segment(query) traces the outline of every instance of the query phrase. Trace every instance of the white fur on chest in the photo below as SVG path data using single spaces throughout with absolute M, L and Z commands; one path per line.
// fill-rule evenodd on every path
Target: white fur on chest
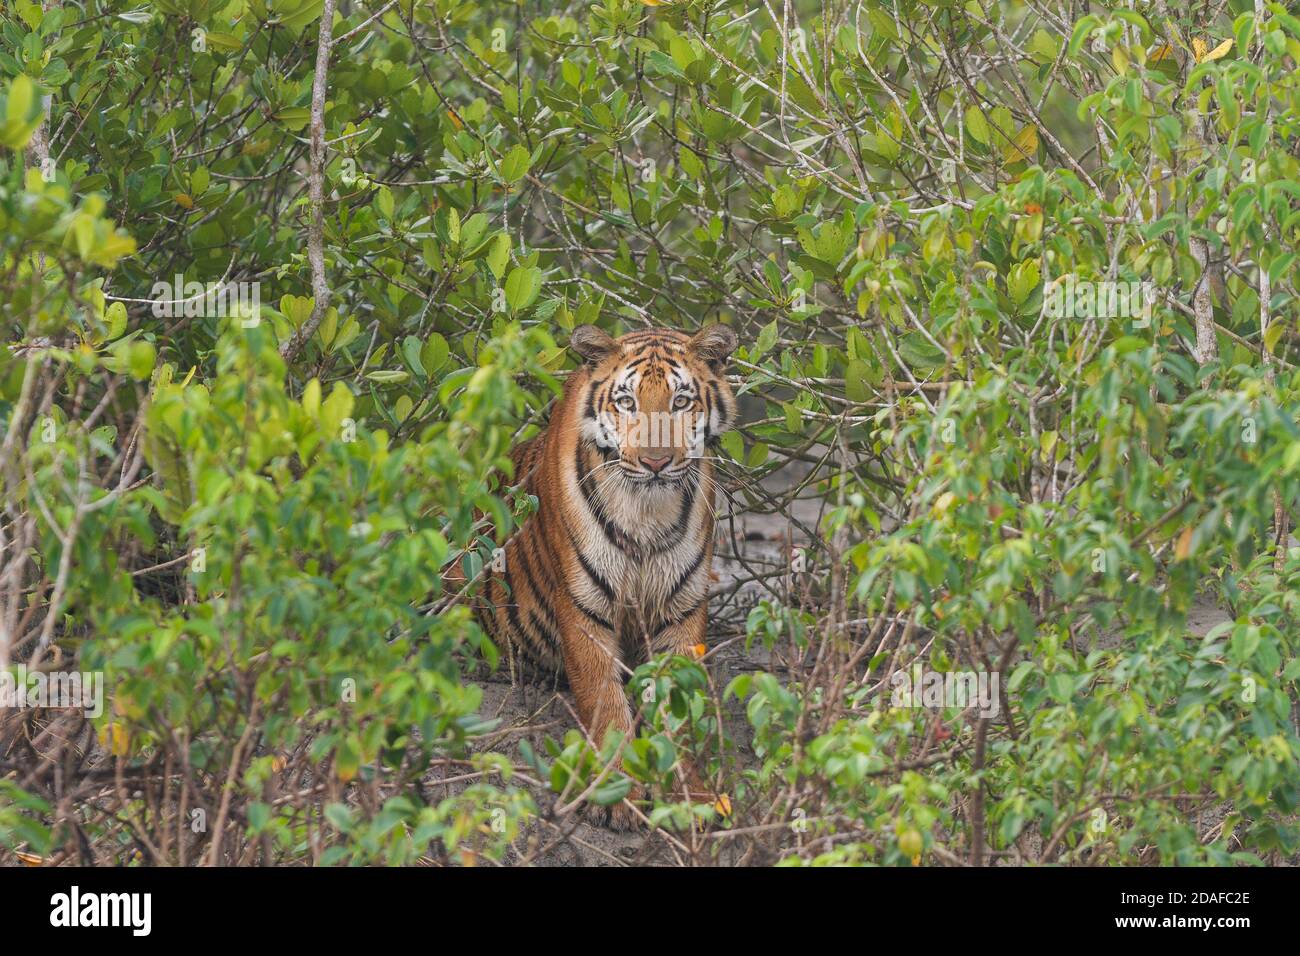
M 651 621 L 673 616 L 698 602 L 707 586 L 707 562 L 697 561 L 704 536 L 700 525 L 706 520 L 710 482 L 701 481 L 678 541 L 664 548 L 664 540 L 676 534 L 686 492 L 685 486 L 616 486 L 599 497 L 607 519 L 638 546 L 636 555 L 612 542 L 594 518 L 574 535 L 588 563 L 612 586 L 616 598 L 610 603 L 593 587 L 582 585 L 580 597 L 617 615 L 620 610 L 634 620 L 641 615 Z M 567 476 L 577 500 L 582 500 L 575 478 Z

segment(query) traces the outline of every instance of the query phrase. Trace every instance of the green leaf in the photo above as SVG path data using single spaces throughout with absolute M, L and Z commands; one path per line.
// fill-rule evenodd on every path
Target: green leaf
M 531 163 L 530 153 L 522 145 L 515 145 L 501 162 L 501 174 L 504 181 L 508 184 L 513 184 L 523 178 L 528 171 Z
M 422 346 L 418 338 L 414 335 L 405 337 L 401 344 L 402 353 L 413 373 L 420 378 L 428 377 L 426 371 L 422 363 L 420 354 Z
M 685 72 L 681 69 L 671 56 L 660 50 L 653 50 L 647 56 L 646 63 L 648 72 L 652 74 L 659 74 L 683 81 L 687 79 Z
M 1040 268 L 1037 259 L 1030 259 L 1022 262 L 1012 269 L 1007 278 L 1008 292 L 1013 302 L 1017 305 L 1021 305 L 1027 300 L 1039 283 L 1040 277 Z
M 5 121 L 0 127 L 0 144 L 15 150 L 19 150 L 25 147 L 39 124 L 41 116 L 41 111 L 35 85 L 26 75 L 21 73 L 10 82 L 7 94 L 4 111 Z
M 310 120 L 310 109 L 306 107 L 287 107 L 276 111 L 272 116 L 273 120 L 283 125 L 288 129 L 295 132 L 303 129 Z
M 105 324 L 108 330 L 107 339 L 111 341 L 121 337 L 125 331 L 127 325 L 128 317 L 125 305 L 120 302 L 113 302 L 105 312 Z
M 292 30 L 297 31 L 320 18 L 323 10 L 324 0 L 306 0 L 302 4 L 294 4 L 295 8 L 291 12 L 279 17 L 279 22 Z
M 461 225 L 460 239 L 461 247 L 471 254 L 475 251 L 488 226 L 488 217 L 482 213 L 476 213 Z
M 128 355 L 128 369 L 130 376 L 138 381 L 147 380 L 152 374 L 156 360 L 156 350 L 152 343 L 145 341 L 137 341 L 130 344 Z
M 512 310 L 518 312 L 528 307 L 536 298 L 542 288 L 542 270 L 536 267 L 520 267 L 512 270 L 506 280 L 504 288 L 507 302 Z
M 924 334 L 919 331 L 914 331 L 900 338 L 898 344 L 898 353 L 908 365 L 914 369 L 925 369 L 937 367 L 945 364 L 946 356 L 942 351 L 934 346 Z
M 26 123 L 37 113 L 36 98 L 36 89 L 29 77 L 25 74 L 20 74 L 11 81 L 9 88 L 6 109 L 6 120 L 12 124 Z
M 600 806 L 609 806 L 620 803 L 631 792 L 632 780 L 624 774 L 615 774 L 596 788 L 591 797 L 592 802 Z
M 299 296 L 287 294 L 281 297 L 280 306 L 280 311 L 294 328 L 299 328 L 308 320 L 314 308 L 314 298 Z
M 426 371 L 431 375 L 441 368 L 446 362 L 449 356 L 449 347 L 445 337 L 435 332 L 430 334 L 420 354 L 421 363 Z
M 864 403 L 870 401 L 873 395 L 870 382 L 871 372 L 866 362 L 856 359 L 849 362 L 845 372 L 846 396 L 851 402 Z
M 774 320 L 761 330 L 750 353 L 750 362 L 756 362 L 774 346 L 777 340 L 778 332 L 778 322 Z
M 335 802 L 325 805 L 324 814 L 327 821 L 337 830 L 341 833 L 349 833 L 354 825 L 353 812 L 346 804 Z
M 504 273 L 510 257 L 511 243 L 509 236 L 501 232 L 493 241 L 486 258 L 489 268 L 495 278 L 499 281 Z

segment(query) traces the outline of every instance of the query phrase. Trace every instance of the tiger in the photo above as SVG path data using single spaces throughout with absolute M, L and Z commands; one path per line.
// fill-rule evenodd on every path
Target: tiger
M 568 344 L 584 363 L 569 375 L 544 430 L 511 450 L 514 479 L 538 504 L 503 546 L 478 608 L 481 624 L 498 646 L 505 644 L 535 666 L 566 676 L 583 728 L 598 746 L 611 730 L 630 736 L 634 720 L 624 686 L 632 670 L 651 655 L 666 652 L 698 657 L 705 645 L 715 517 L 713 448 L 735 421 L 737 405 L 724 368 L 738 343 L 733 329 L 712 323 L 693 335 L 670 329 L 638 330 L 615 338 L 591 324 L 574 327 Z M 630 829 L 637 821 L 626 801 L 601 814 L 614 830 Z

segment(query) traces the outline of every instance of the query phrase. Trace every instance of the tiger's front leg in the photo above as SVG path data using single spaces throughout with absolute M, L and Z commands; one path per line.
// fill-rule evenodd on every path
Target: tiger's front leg
M 656 634 L 651 644 L 651 653 L 658 654 L 668 652 L 694 659 L 702 656 L 701 648 L 705 647 L 705 639 L 707 632 L 707 602 L 703 602 L 681 621 L 669 625 Z
M 629 739 L 633 733 L 633 717 L 625 690 L 625 668 L 617 638 L 613 630 L 596 624 L 580 615 L 565 625 L 562 642 L 565 671 L 577 704 L 578 715 L 590 738 L 598 748 L 602 746 L 609 730 L 614 729 Z M 627 830 L 636 825 L 638 818 L 624 801 L 612 807 L 593 809 L 592 813 L 615 830 Z M 640 788 L 634 787 L 627 799 L 634 800 L 643 796 Z

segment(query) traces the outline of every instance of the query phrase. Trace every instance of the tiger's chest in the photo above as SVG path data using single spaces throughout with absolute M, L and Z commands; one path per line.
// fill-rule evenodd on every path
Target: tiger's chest
M 575 538 L 582 560 L 601 577 L 609 592 L 598 586 L 582 596 L 600 602 L 610 617 L 653 622 L 672 616 L 682 607 L 696 603 L 706 587 L 712 530 L 711 510 L 697 484 L 665 489 L 639 489 L 633 494 L 601 497 L 598 508 L 584 510 L 590 520 Z

